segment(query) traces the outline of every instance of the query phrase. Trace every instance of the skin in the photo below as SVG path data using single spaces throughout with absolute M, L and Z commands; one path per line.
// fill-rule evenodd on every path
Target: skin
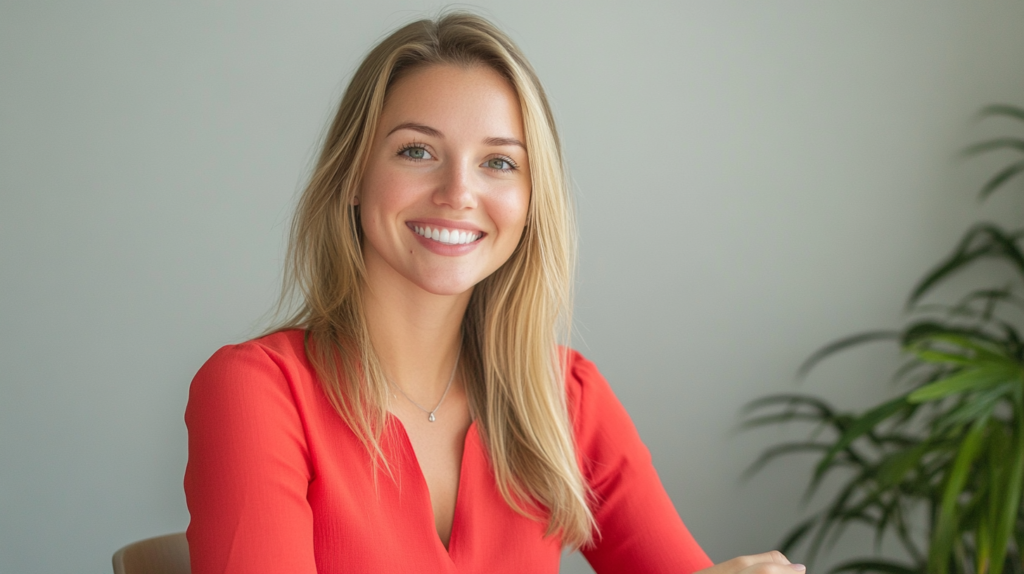
M 478 65 L 469 67 L 431 66 L 415 70 L 396 82 L 389 93 L 375 134 L 361 188 L 353 203 L 359 205 L 366 270 L 365 309 L 371 337 L 390 380 L 409 397 L 396 392 L 389 411 L 404 425 L 427 483 L 438 536 L 447 549 L 451 534 L 465 437 L 471 421 L 464 382 L 457 375 L 433 422 L 408 399 L 432 410 L 443 394 L 456 361 L 462 319 L 475 285 L 499 268 L 511 256 L 525 229 L 531 190 L 529 165 L 518 97 L 509 83 L 493 69 Z M 806 570 L 777 551 L 738 557 L 704 570 L 703 574 L 790 574 Z M 441 248 L 418 236 L 409 226 L 428 221 L 439 227 L 459 227 L 482 235 L 473 245 Z
M 801 564 L 793 564 L 780 552 L 774 550 L 769 552 L 755 555 L 741 556 L 718 564 L 710 568 L 700 571 L 703 574 L 792 574 L 806 571 L 806 567 Z

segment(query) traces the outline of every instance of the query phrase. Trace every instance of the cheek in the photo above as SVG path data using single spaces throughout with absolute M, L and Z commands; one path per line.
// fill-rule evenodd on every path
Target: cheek
M 524 229 L 529 208 L 530 198 L 530 190 L 510 190 L 506 193 L 499 194 L 491 203 L 491 214 L 497 227 L 506 233 L 514 236 L 516 242 Z
M 380 221 L 384 221 L 398 213 L 413 203 L 420 193 L 418 188 L 423 184 L 397 170 L 380 170 L 366 175 L 361 186 L 360 203 L 364 216 Z
M 402 188 L 401 183 L 394 174 L 386 171 L 378 171 L 373 173 L 368 173 L 362 183 L 360 196 L 362 205 L 367 209 L 376 210 L 394 203 L 400 199 L 395 195 L 399 195 Z

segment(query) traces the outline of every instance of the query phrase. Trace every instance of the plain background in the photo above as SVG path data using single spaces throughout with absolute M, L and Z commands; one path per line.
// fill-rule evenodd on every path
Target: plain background
M 797 389 L 794 374 L 800 362 L 821 344 L 855 331 L 900 325 L 905 294 L 976 217 L 1018 222 L 1023 202 L 1006 192 L 979 208 L 974 193 L 1006 156 L 962 162 L 956 153 L 971 141 L 1018 128 L 1007 121 L 975 122 L 974 113 L 990 101 L 1024 104 L 1024 4 L 1017 2 L 562 2 L 481 2 L 476 9 L 507 30 L 532 60 L 553 102 L 576 187 L 582 238 L 575 345 L 598 364 L 632 414 L 680 514 L 715 561 L 768 549 L 797 521 L 811 460 L 793 458 L 744 483 L 739 476 L 762 448 L 793 433 L 736 433 L 739 409 L 758 395 Z M 214 349 L 252 336 L 277 295 L 288 219 L 326 124 L 354 67 L 377 38 L 402 23 L 438 11 L 438 2 L 93 2 L 2 2 L 0 25 L 0 571 L 13 573 L 108 572 L 111 552 L 132 540 L 186 528 L 188 520 L 181 484 L 187 454 L 183 414 L 190 378 Z M 892 347 L 876 346 L 831 360 L 798 388 L 827 396 L 845 408 L 862 408 L 892 392 L 886 381 L 899 355 Z M 829 560 L 870 551 L 868 538 L 854 531 Z M 569 557 L 564 572 L 588 571 L 579 557 Z

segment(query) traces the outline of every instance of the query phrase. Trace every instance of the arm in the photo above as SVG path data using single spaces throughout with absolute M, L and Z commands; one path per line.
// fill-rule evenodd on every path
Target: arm
M 793 564 L 778 551 L 749 556 L 742 556 L 714 565 L 692 537 L 675 510 L 656 473 L 649 452 L 643 444 L 630 418 L 594 364 L 573 352 L 571 356 L 568 391 L 582 470 L 595 495 L 594 515 L 600 532 L 593 546 L 582 551 L 597 573 L 629 572 L 639 574 L 650 572 L 718 574 L 794 574 L 807 570 L 802 564 Z
M 313 473 L 302 425 L 287 379 L 278 364 L 260 345 L 250 343 L 222 348 L 198 372 L 191 385 L 185 420 L 188 430 L 188 460 L 184 483 L 191 521 L 187 531 L 193 574 L 237 572 L 288 572 L 292 574 L 316 574 L 312 538 L 312 513 L 305 494 Z
M 639 574 L 650 572 L 690 573 L 709 567 L 713 564 L 687 530 L 664 489 L 653 466 L 649 452 L 642 442 L 629 416 L 593 363 L 574 353 L 567 383 L 582 470 L 596 498 L 593 508 L 599 532 L 592 547 L 583 549 L 584 555 L 597 572 L 631 572 Z

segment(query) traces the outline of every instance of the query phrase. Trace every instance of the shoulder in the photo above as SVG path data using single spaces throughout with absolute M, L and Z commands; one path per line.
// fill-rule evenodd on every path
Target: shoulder
M 571 413 L 577 407 L 581 401 L 588 401 L 596 397 L 600 398 L 605 395 L 613 394 L 607 381 L 594 363 L 575 350 L 567 347 L 559 347 L 559 355 L 562 362 L 565 375 L 565 391 Z
M 585 357 L 578 351 L 569 347 L 558 346 L 558 351 L 567 368 L 568 379 L 578 384 L 585 384 L 593 380 L 598 379 L 604 380 L 599 372 L 595 363 Z
M 607 417 L 611 417 L 613 422 L 622 419 L 630 424 L 627 414 L 609 384 L 596 365 L 577 351 L 569 348 L 560 348 L 565 374 L 565 388 L 568 410 L 577 434 L 585 434 L 598 428 L 597 420 L 608 422 Z
M 649 464 L 650 456 L 639 436 L 632 420 L 607 381 L 594 363 L 573 349 L 561 349 L 566 371 L 566 401 L 584 474 L 593 486 L 601 481 L 600 477 L 608 472 L 617 471 L 629 465 Z
M 305 331 L 294 329 L 276 332 L 238 344 L 226 345 L 215 352 L 201 369 L 218 368 L 265 357 L 265 359 L 276 363 L 292 363 L 305 361 L 304 340 Z
M 209 358 L 196 375 L 196 379 L 204 379 L 209 375 L 234 377 L 246 373 L 254 374 L 262 372 L 286 369 L 306 362 L 304 347 L 304 330 L 287 330 L 277 332 L 241 343 L 223 346 Z
M 304 350 L 304 332 L 299 329 L 278 332 L 238 344 L 224 346 L 215 352 L 199 370 L 193 379 L 189 394 L 189 410 L 201 405 L 224 408 L 229 405 L 234 409 L 257 409 L 269 402 L 277 402 L 292 394 L 291 386 L 297 381 L 306 378 L 302 374 L 310 371 Z

